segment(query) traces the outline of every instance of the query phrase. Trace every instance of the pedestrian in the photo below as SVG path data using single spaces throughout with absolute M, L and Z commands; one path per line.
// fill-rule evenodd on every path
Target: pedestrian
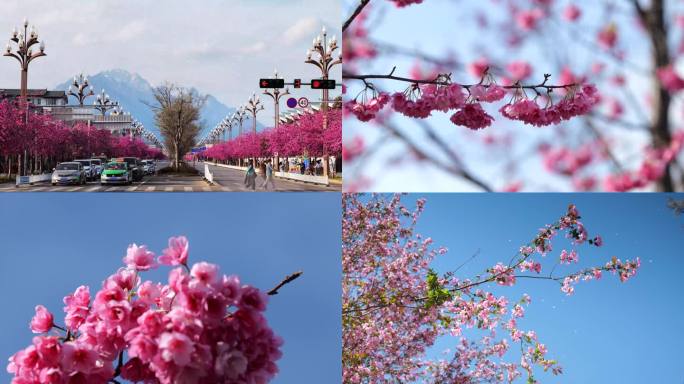
M 276 189 L 275 184 L 273 178 L 273 169 L 271 164 L 270 161 L 267 161 L 265 167 L 264 171 L 265 177 L 262 187 L 266 190 L 268 190 L 268 188 L 269 182 L 274 192 Z
M 252 166 L 251 162 L 246 172 L 245 179 L 244 184 L 245 182 L 245 186 L 249 189 L 255 190 L 256 184 L 256 172 L 253 165 Z

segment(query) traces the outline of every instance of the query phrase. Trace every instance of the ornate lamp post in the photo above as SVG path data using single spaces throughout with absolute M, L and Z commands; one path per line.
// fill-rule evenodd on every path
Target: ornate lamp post
M 325 27 L 323 27 L 322 34 L 316 37 L 313 41 L 313 45 L 312 49 L 307 50 L 307 58 L 305 63 L 311 64 L 319 68 L 323 79 L 328 79 L 331 70 L 334 66 L 342 63 L 342 57 L 340 53 L 336 59 L 332 56 L 338 48 L 337 41 L 335 36 L 328 40 Z M 323 129 L 327 130 L 328 124 L 327 113 L 329 101 L 329 90 L 325 89 L 322 92 L 322 110 L 324 114 L 323 119 Z M 328 176 L 328 155 L 324 154 L 324 176 Z M 317 55 L 313 58 L 314 53 Z
M 244 106 L 240 106 L 237 111 L 236 111 L 231 119 L 239 124 L 239 129 L 238 136 L 241 136 L 243 132 L 243 121 L 249 118 L 246 111 Z
M 29 22 L 25 18 L 24 23 L 24 32 L 21 33 L 15 28 L 10 39 L 10 44 L 8 42 L 4 56 L 13 57 L 19 61 L 21 68 L 21 85 L 20 96 L 23 101 L 27 101 L 28 89 L 28 69 L 31 62 L 39 57 L 46 56 L 45 51 L 45 42 L 40 42 L 34 26 L 29 30 Z M 39 50 L 34 52 L 31 47 L 39 43 Z M 12 53 L 12 47 L 11 42 L 14 42 L 17 46 L 16 50 Z
M 280 99 L 284 96 L 290 94 L 288 87 L 282 92 L 276 88 L 272 90 L 266 90 L 262 93 L 269 96 L 274 100 L 275 106 L 275 111 L 274 128 L 277 129 L 279 124 L 279 118 L 280 112 L 279 107 Z M 276 80 L 278 77 L 278 73 L 275 69 L 274 73 Z
M 91 96 L 94 96 L 93 88 L 90 85 L 87 77 L 82 74 L 81 73 L 78 77 L 74 77 L 72 85 L 70 85 L 67 95 L 74 97 L 78 100 L 80 106 L 83 106 L 85 99 Z
M 143 133 L 145 129 L 144 130 L 144 125 L 140 122 L 134 119 L 132 120 L 130 131 L 130 138 L 134 138 L 137 136 L 142 136 Z
M 99 111 L 104 117 L 107 111 L 111 109 L 116 110 L 119 106 L 118 102 L 114 101 L 110 99 L 109 95 L 106 94 L 104 88 L 96 99 L 95 105 L 95 109 Z
M 265 110 L 259 98 L 254 93 L 248 101 L 247 105 L 245 106 L 245 110 L 251 113 L 253 118 L 253 133 L 256 134 L 257 113 L 262 110 Z

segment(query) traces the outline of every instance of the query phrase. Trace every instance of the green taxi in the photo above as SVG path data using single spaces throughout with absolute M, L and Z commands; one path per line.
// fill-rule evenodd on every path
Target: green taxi
M 128 163 L 122 162 L 108 162 L 105 167 L 101 174 L 100 181 L 100 185 L 113 184 L 132 184 L 132 172 L 130 172 Z

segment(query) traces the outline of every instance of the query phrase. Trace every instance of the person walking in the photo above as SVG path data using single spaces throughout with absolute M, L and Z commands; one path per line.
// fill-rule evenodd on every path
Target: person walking
M 273 169 L 271 164 L 268 160 L 265 165 L 264 173 L 265 177 L 262 187 L 263 189 L 268 190 L 268 188 L 269 182 L 274 192 L 276 189 L 273 177 Z
M 256 176 L 257 178 L 256 172 L 253 165 L 252 166 L 251 162 L 246 172 L 245 179 L 244 184 L 245 182 L 245 186 L 249 189 L 255 190 L 256 184 Z

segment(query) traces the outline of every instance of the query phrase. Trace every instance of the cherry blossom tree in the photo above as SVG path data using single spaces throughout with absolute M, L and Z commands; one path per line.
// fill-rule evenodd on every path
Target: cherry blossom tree
M 64 297 L 64 323 L 58 324 L 56 317 L 41 305 L 37 306 L 29 327 L 35 335 L 31 345 L 11 356 L 7 369 L 14 377 L 11 384 L 118 383 L 120 379 L 136 382 L 169 384 L 176 383 L 267 383 L 279 372 L 276 363 L 281 356 L 282 339 L 271 329 L 264 315 L 268 296 L 277 294 L 279 289 L 299 277 L 301 272 L 290 275 L 268 292 L 241 283 L 237 276 L 221 274 L 218 266 L 204 262 L 188 264 L 189 244 L 184 236 L 170 238 L 168 246 L 159 257 L 142 245 L 130 244 L 123 261 L 126 266 L 107 278 L 93 297 L 88 286 L 80 286 L 71 294 Z M 167 285 L 142 279 L 143 274 L 162 265 L 171 267 Z
M 403 41 L 389 41 L 382 25 L 420 10 L 438 7 L 442 13 L 449 3 L 426 0 L 352 0 L 344 26 L 345 84 L 345 158 L 352 169 L 347 190 L 372 188 L 380 167 L 366 167 L 379 159 L 401 176 L 403 167 L 416 162 L 446 174 L 468 189 L 512 191 L 525 190 L 629 191 L 633 190 L 684 191 L 684 171 L 681 153 L 684 146 L 681 105 L 684 82 L 678 63 L 684 50 L 682 4 L 661 0 L 641 1 L 490 0 L 479 2 L 453 1 L 453 24 L 466 31 L 441 53 L 433 49 L 411 48 Z M 416 19 L 412 35 L 427 42 L 442 30 Z
M 419 199 L 413 212 L 403 204 L 400 196 L 343 194 L 342 251 L 343 277 L 343 304 L 342 313 L 343 335 L 343 383 L 350 383 L 510 383 L 522 376 L 530 383 L 536 383 L 535 375 L 539 370 L 562 374 L 562 369 L 534 330 L 523 329 L 521 319 L 533 299 L 527 295 L 512 298 L 492 293 L 493 286 L 507 287 L 544 280 L 557 284 L 562 294 L 573 295 L 577 283 L 599 279 L 605 274 L 615 275 L 623 282 L 634 276 L 640 265 L 640 259 L 622 261 L 615 257 L 598 266 L 563 272 L 578 262 L 581 249 L 601 247 L 604 241 L 600 235 L 591 235 L 582 223 L 578 209 L 573 205 L 554 222 L 542 227 L 529 243 L 521 246 L 511 259 L 498 262 L 474 277 L 459 276 L 458 269 L 441 275 L 431 268 L 432 261 L 447 253 L 446 249 L 434 246 L 431 238 L 416 233 L 416 225 L 425 206 L 425 200 Z M 447 359 L 429 359 L 425 354 L 440 338 L 449 336 L 460 337 Z M 553 239 L 564 234 L 573 248 L 553 251 Z
M 334 108 L 327 111 L 328 130 L 323 131 L 323 112 L 306 113 L 293 123 L 279 125 L 277 129 L 271 128 L 256 134 L 245 134 L 230 141 L 214 145 L 206 150 L 203 154 L 205 158 L 223 161 L 235 161 L 242 159 L 254 157 L 261 158 L 268 158 L 277 156 L 284 157 L 306 156 L 315 157 L 321 157 L 327 154 L 337 156 L 342 153 L 342 111 L 338 108 Z
M 20 166 L 19 161 L 25 150 L 30 159 L 28 168 L 37 173 L 50 169 L 58 162 L 72 160 L 76 158 L 89 157 L 94 153 L 112 156 L 134 156 L 145 158 L 162 159 L 163 155 L 160 150 L 150 147 L 141 140 L 136 138 L 113 136 L 109 131 L 95 129 L 80 123 L 72 127 L 68 126 L 62 122 L 53 120 L 49 115 L 41 115 L 29 113 L 27 118 L 25 106 L 7 101 L 0 102 L 0 172 L 5 173 L 9 176 L 13 171 L 17 172 Z

